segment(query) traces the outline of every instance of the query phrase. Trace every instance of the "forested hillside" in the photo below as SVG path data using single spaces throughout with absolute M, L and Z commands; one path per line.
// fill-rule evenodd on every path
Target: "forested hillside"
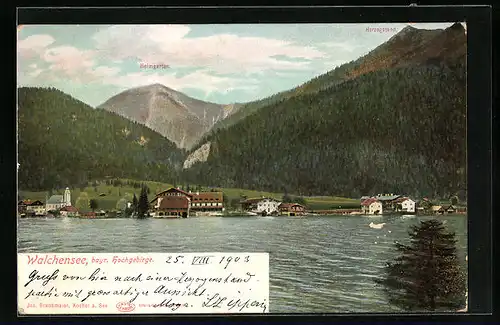
M 19 175 L 19 188 L 26 190 L 46 189 L 86 184 L 88 180 L 108 176 L 171 181 L 185 154 L 166 138 L 146 127 L 104 110 L 96 110 L 89 106 L 54 88 L 19 88 L 18 93 L 18 160 L 20 164 Z
M 431 64 L 391 68 L 367 73 L 312 94 L 300 94 L 292 98 L 269 105 L 226 129 L 218 129 L 210 138 L 213 147 L 206 163 L 196 164 L 184 172 L 184 177 L 194 183 L 199 182 L 219 186 L 280 191 L 305 195 L 335 195 L 353 197 L 389 191 L 417 195 L 446 196 L 457 193 L 463 198 L 466 193 L 466 84 L 465 56 L 451 64 L 447 61 L 435 61 Z
M 212 129 L 213 133 L 220 128 L 225 128 L 257 112 L 262 108 L 267 109 L 272 105 L 277 104 L 298 95 L 313 94 L 364 74 L 390 68 L 420 65 L 437 64 L 441 62 L 446 62 L 453 65 L 459 63 L 466 54 L 466 37 L 464 28 L 459 22 L 444 30 L 425 30 L 407 26 L 387 41 L 361 57 L 340 66 L 326 73 L 316 77 L 293 89 L 278 93 L 263 99 L 251 102 L 244 105 L 233 115 L 215 124 Z M 204 139 L 209 139 L 212 134 L 207 134 Z

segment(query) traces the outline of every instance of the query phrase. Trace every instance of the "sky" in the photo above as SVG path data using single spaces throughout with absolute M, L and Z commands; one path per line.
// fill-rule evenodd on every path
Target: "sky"
M 223 104 L 256 100 L 297 86 L 342 64 L 355 60 L 389 39 L 410 24 L 404 23 L 378 24 L 231 24 L 209 25 L 28 25 L 18 26 L 17 59 L 17 70 L 18 86 L 55 87 L 94 107 L 98 106 L 111 97 L 127 89 L 150 84 L 159 83 L 198 99 Z M 414 23 L 412 27 L 427 29 L 445 29 L 453 23 Z M 163 65 L 156 69 L 152 65 Z M 380 27 L 385 29 L 372 30 Z

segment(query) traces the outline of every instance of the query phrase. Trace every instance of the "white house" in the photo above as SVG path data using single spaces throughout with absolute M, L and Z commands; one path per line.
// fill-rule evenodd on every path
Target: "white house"
M 279 207 L 281 203 L 281 202 L 271 198 L 265 198 L 257 203 L 257 211 L 258 213 L 265 212 L 268 214 L 275 213 L 279 211 Z
M 71 206 L 71 194 L 69 188 L 66 188 L 64 195 L 54 195 L 49 198 L 46 203 L 46 211 L 58 210 L 62 208 L 67 206 Z
M 275 199 L 271 198 L 257 198 L 253 199 L 248 199 L 242 202 L 243 209 L 247 211 L 259 214 L 272 214 L 279 213 L 279 207 L 281 202 Z
M 27 212 L 31 212 L 32 213 L 36 215 L 34 216 L 41 216 L 45 215 L 45 207 L 43 203 L 41 201 L 37 200 L 28 204 L 26 208 Z
M 415 208 L 415 201 L 409 198 L 407 198 L 401 202 L 402 211 L 405 212 L 411 213 L 415 213 L 416 209 Z
M 362 208 L 362 212 L 365 214 L 372 215 L 378 215 L 383 213 L 383 210 L 382 203 L 375 198 L 370 198 L 362 201 L 361 204 Z

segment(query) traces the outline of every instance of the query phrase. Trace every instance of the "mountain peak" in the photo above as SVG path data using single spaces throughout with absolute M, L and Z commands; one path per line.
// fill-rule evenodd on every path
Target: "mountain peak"
M 152 84 L 151 84 L 140 87 L 139 88 L 145 89 L 153 91 L 169 91 L 173 90 L 164 85 L 160 83 L 154 83 Z
M 388 40 L 388 42 L 391 42 L 397 40 L 403 39 L 413 35 L 419 32 L 419 29 L 416 28 L 412 26 L 408 25 L 402 29 Z
M 160 83 L 154 83 L 149 85 L 151 87 L 167 88 L 167 87 Z
M 400 32 L 400 33 L 403 32 L 414 31 L 418 29 L 410 25 L 407 25 L 407 26 L 403 28 Z
M 212 126 L 216 121 L 225 117 L 225 112 L 222 105 L 202 101 L 188 96 L 180 92 L 170 88 L 160 83 L 151 83 L 126 90 L 112 97 L 98 107 L 123 116 L 133 121 L 144 125 L 157 132 L 176 144 L 179 148 L 188 149 L 198 141 Z
M 449 27 L 448 26 L 447 30 L 464 31 L 465 31 L 465 30 L 464 26 L 461 23 L 457 22 L 455 23 Z

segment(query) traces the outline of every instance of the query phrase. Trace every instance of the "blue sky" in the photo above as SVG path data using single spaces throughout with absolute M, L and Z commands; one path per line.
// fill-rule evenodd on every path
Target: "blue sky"
M 17 73 L 19 86 L 30 86 L 55 87 L 93 106 L 97 106 L 115 94 L 130 88 L 155 83 L 159 83 L 199 99 L 224 104 L 249 101 L 265 97 L 296 86 L 339 65 L 356 59 L 387 40 L 409 24 L 229 24 L 219 25 L 54 25 L 50 26 L 26 25 L 18 27 L 18 60 Z M 432 29 L 449 27 L 451 23 L 411 24 L 417 28 Z M 141 63 L 152 65 L 165 65 L 169 68 L 141 68 Z M 384 27 L 384 31 L 367 31 L 367 27 L 373 28 Z

